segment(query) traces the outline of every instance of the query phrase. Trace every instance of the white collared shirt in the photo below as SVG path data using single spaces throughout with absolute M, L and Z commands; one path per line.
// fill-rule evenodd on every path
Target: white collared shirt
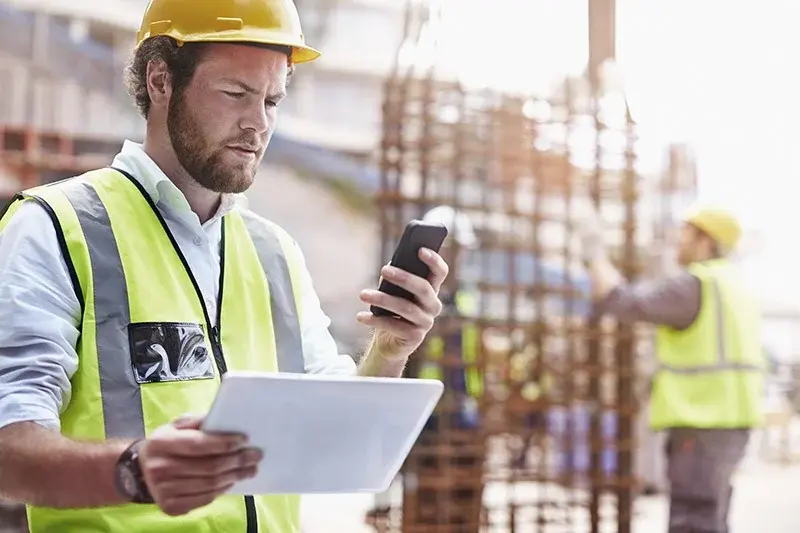
M 69 404 L 71 389 L 70 380 L 78 366 L 77 344 L 81 312 L 51 219 L 37 203 L 25 202 L 0 234 L 0 428 L 16 422 L 31 421 L 56 429 L 60 428 L 59 413 Z M 113 166 L 129 173 L 138 180 L 157 206 L 185 257 L 199 285 L 212 323 L 216 323 L 220 265 L 221 217 L 236 206 L 247 201 L 243 195 L 225 195 L 217 213 L 202 225 L 182 193 L 136 143 L 125 141 L 121 151 L 114 159 Z M 355 374 L 356 366 L 351 357 L 339 354 L 334 340 L 328 330 L 331 321 L 322 310 L 309 273 L 302 263 L 301 295 L 304 312 L 301 327 L 306 373 Z

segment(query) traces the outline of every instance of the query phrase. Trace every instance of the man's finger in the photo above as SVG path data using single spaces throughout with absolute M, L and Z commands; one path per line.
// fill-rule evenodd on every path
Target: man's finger
M 386 332 L 399 339 L 410 344 L 417 342 L 419 328 L 416 326 L 405 321 L 396 319 L 391 317 L 380 317 L 368 312 L 361 312 L 357 314 L 357 319 L 360 323 L 378 330 Z M 421 337 L 418 342 L 421 342 Z
M 155 480 L 180 479 L 206 477 L 215 477 L 244 468 L 256 467 L 264 455 L 256 448 L 247 448 L 237 453 L 225 455 L 218 455 L 207 457 L 187 457 L 169 456 L 153 458 L 145 462 L 143 466 L 146 475 Z
M 425 248 L 421 248 L 419 254 L 420 259 L 430 267 L 430 275 L 428 280 L 437 295 L 444 281 L 449 273 L 449 267 L 442 257 L 432 250 Z
M 222 491 L 207 493 L 185 497 L 170 497 L 158 503 L 164 513 L 170 516 L 181 516 L 195 509 L 206 506 L 213 502 Z
M 221 455 L 235 453 L 246 445 L 247 439 L 245 435 L 217 434 L 206 433 L 198 430 L 187 429 L 189 430 L 178 430 L 151 442 L 151 446 L 156 444 L 158 451 L 168 455 L 190 457 Z
M 208 495 L 218 495 L 229 489 L 232 485 L 239 481 L 254 477 L 257 471 L 257 467 L 250 467 L 232 471 L 222 475 L 212 477 L 180 478 L 167 481 L 159 485 L 159 489 L 162 494 L 167 494 L 173 497 L 190 497 Z
M 417 326 L 428 327 L 428 323 L 431 319 L 420 306 L 415 303 L 400 297 L 394 296 L 375 290 L 363 290 L 359 298 L 366 304 L 376 306 L 396 314 L 402 319 Z
M 379 276 L 377 285 L 380 286 L 384 278 L 382 277 L 384 276 Z M 389 262 L 384 265 L 381 270 L 384 268 L 391 266 L 391 262 Z
M 435 291 L 429 281 L 406 271 L 391 266 L 387 266 L 382 269 L 382 273 L 388 281 L 410 292 L 415 298 L 417 304 L 426 312 L 435 316 L 441 312 L 441 304 Z
M 174 428 L 181 429 L 193 429 L 198 430 L 201 428 L 204 417 L 200 415 L 188 413 L 176 419 L 171 423 Z

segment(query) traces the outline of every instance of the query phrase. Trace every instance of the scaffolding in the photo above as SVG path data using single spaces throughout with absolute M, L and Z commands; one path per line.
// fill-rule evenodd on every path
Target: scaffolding
M 73 176 L 111 164 L 111 156 L 118 151 L 121 142 L 88 136 L 74 135 L 62 132 L 44 132 L 28 126 L 11 127 L 0 124 L 0 200 L 7 200 L 21 190 Z
M 475 313 L 441 317 L 407 370 L 412 377 L 427 365 L 442 366 L 444 374 L 476 371 L 483 379 L 476 422 L 471 428 L 455 422 L 463 415 L 463 398 L 447 384 L 445 395 L 402 470 L 402 501 L 374 524 L 378 531 L 427 532 L 631 532 L 633 500 L 641 483 L 635 469 L 637 418 L 642 402 L 642 374 L 634 354 L 649 349 L 649 331 L 592 315 L 587 276 L 579 263 L 574 222 L 579 203 L 590 201 L 601 215 L 614 261 L 628 280 L 641 275 L 652 263 L 651 246 L 669 211 L 662 198 L 685 198 L 695 184 L 686 175 L 643 176 L 637 169 L 637 132 L 623 95 L 605 91 L 586 76 L 565 80 L 558 92 L 544 97 L 468 88 L 427 64 L 407 61 L 414 49 L 432 53 L 439 10 L 428 2 L 408 4 L 405 39 L 385 92 L 379 207 L 382 231 L 381 263 L 387 261 L 406 223 L 436 205 L 450 205 L 470 217 L 477 229 L 479 244 L 454 271 L 459 291 L 475 295 L 479 304 Z M 477 329 L 476 360 L 465 364 L 463 332 Z M 442 357 L 432 355 L 433 338 L 444 344 Z
M 0 105 L 0 201 L 22 190 L 108 165 L 121 144 L 122 139 L 139 128 L 123 86 L 119 81 L 121 64 L 114 48 L 88 39 L 74 38 L 66 18 L 54 16 L 46 10 L 20 10 L 12 6 L 0 5 L 0 84 L 4 97 Z M 123 35 L 125 30 L 114 30 L 115 35 Z

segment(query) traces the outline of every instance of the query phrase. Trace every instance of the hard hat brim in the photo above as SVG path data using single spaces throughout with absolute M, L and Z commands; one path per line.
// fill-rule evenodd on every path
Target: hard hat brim
M 257 44 L 281 46 L 292 48 L 292 64 L 298 64 L 312 62 L 321 56 L 321 52 L 311 47 L 286 38 L 286 36 L 272 31 L 250 29 L 246 31 L 235 31 L 228 34 L 219 32 L 204 34 L 198 34 L 182 35 L 177 32 L 169 31 L 155 35 L 146 34 L 135 47 L 137 48 L 149 38 L 163 35 L 176 40 L 179 44 L 188 43 L 213 43 L 236 44 Z

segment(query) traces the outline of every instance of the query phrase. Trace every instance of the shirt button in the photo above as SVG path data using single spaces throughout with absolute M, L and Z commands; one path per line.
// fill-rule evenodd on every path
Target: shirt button
M 203 240 L 201 237 L 197 236 L 195 238 L 194 236 L 193 242 L 196 246 L 200 246 L 203 244 Z

